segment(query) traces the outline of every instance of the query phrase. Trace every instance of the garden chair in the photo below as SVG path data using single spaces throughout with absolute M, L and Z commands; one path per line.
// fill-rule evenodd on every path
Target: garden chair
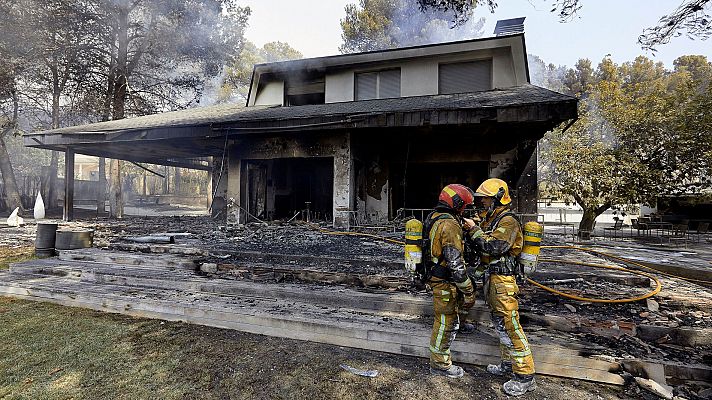
M 617 219 L 614 224 L 614 226 L 610 227 L 603 228 L 604 234 L 604 239 L 606 236 L 606 232 L 609 232 L 611 239 L 612 240 L 617 237 L 618 231 L 619 233 L 622 229 L 623 221 L 622 219 Z
M 687 248 L 687 244 L 688 234 L 687 234 L 689 223 L 684 222 L 686 223 L 674 224 L 670 232 L 669 242 L 670 244 L 677 243 L 683 243 Z
M 710 223 L 708 222 L 699 222 L 697 226 L 697 229 L 693 231 L 687 231 L 691 238 L 692 237 L 696 238 L 696 241 L 699 242 L 701 238 L 706 237 L 706 236 L 709 232 L 709 227 Z
M 649 224 L 650 220 L 646 217 L 641 217 L 637 219 L 631 219 L 631 237 L 632 235 L 632 230 L 635 229 L 637 230 L 637 236 L 640 236 L 642 230 L 646 236 L 650 236 L 650 228 Z

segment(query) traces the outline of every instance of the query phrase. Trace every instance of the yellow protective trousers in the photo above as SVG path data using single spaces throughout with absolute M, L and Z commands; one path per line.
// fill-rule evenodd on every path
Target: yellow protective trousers
M 448 369 L 452 365 L 452 361 L 450 353 L 450 347 L 455 338 L 459 325 L 459 320 L 458 311 L 461 306 L 462 296 L 458 296 L 457 287 L 453 284 L 449 282 L 440 280 L 431 280 L 429 283 L 433 293 L 434 322 L 430 342 L 430 363 L 433 368 L 444 369 Z
M 519 320 L 517 296 L 519 289 L 514 276 L 491 274 L 487 283 L 487 302 L 491 310 L 491 318 L 500 340 L 500 349 L 503 363 L 511 363 L 513 372 L 519 374 L 526 375 L 535 374 L 533 357 L 530 347 Z

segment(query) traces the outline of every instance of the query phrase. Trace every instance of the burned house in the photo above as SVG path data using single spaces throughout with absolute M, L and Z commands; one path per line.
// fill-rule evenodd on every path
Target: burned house
M 379 224 L 396 217 L 400 210 L 431 208 L 444 184 L 455 182 L 475 186 L 488 177 L 499 177 L 510 183 L 516 209 L 521 213 L 536 213 L 536 146 L 543 134 L 576 115 L 576 99 L 530 84 L 523 33 L 490 38 L 255 65 L 246 106 L 222 105 L 26 134 L 24 142 L 28 146 L 113 158 L 142 162 L 212 170 L 216 208 L 227 207 L 226 214 L 234 221 L 288 219 L 307 209 L 310 217 L 333 221 L 334 226 L 343 227 L 354 223 Z

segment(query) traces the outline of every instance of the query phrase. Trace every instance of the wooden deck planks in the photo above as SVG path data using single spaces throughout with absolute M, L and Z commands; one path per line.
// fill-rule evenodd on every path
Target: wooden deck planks
M 324 343 L 328 344 L 423 357 L 429 356 L 428 344 L 429 328 L 421 324 L 401 322 L 392 327 L 372 321 L 340 322 L 318 314 L 318 309 L 311 314 L 294 312 L 287 315 L 270 314 L 262 310 L 239 308 L 230 308 L 225 304 L 192 304 L 188 302 L 178 302 L 173 298 L 166 300 L 151 298 L 136 298 L 129 294 L 119 295 L 117 289 L 103 293 L 106 288 L 93 288 L 87 283 L 67 283 L 65 279 L 53 277 L 46 284 L 30 283 L 0 283 L 0 293 L 14 297 L 52 302 L 58 304 L 143 317 L 185 322 L 238 330 L 251 333 Z M 561 348 L 533 345 L 539 373 L 617 384 L 623 384 L 622 378 L 611 371 L 617 369 L 617 364 L 573 355 Z M 484 336 L 458 338 L 452 349 L 455 357 L 465 363 L 481 365 L 496 361 L 499 356 L 499 350 L 495 339 Z M 160 292 L 154 290 L 146 295 Z

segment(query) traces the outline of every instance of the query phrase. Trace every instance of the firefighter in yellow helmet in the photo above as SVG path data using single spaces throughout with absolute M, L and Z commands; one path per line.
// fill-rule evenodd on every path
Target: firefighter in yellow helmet
M 462 368 L 452 364 L 450 349 L 459 327 L 459 313 L 472 307 L 475 303 L 474 286 L 467 274 L 464 259 L 464 241 L 462 212 L 474 203 L 474 194 L 470 188 L 457 184 L 449 184 L 441 191 L 438 203 L 434 210 L 426 219 L 424 226 L 424 235 L 428 235 L 430 244 L 428 265 L 430 269 L 430 278 L 427 282 L 433 293 L 434 322 L 430 342 L 430 370 L 432 374 L 456 378 L 462 377 L 464 373 Z
M 482 254 L 481 261 L 484 272 L 484 290 L 487 303 L 491 311 L 491 319 L 500 339 L 501 361 L 498 365 L 488 365 L 487 371 L 498 376 L 513 373 L 513 378 L 502 385 L 508 395 L 519 396 L 536 389 L 534 377 L 535 372 L 531 349 L 520 323 L 517 298 L 519 290 L 516 280 L 517 259 L 523 248 L 523 235 L 519 220 L 509 209 L 511 200 L 507 184 L 503 180 L 494 178 L 485 180 L 475 191 L 475 196 L 480 198 L 484 210 L 480 213 L 481 221 L 479 226 L 470 220 L 465 220 L 465 227 L 468 231 L 468 236 L 477 250 Z

